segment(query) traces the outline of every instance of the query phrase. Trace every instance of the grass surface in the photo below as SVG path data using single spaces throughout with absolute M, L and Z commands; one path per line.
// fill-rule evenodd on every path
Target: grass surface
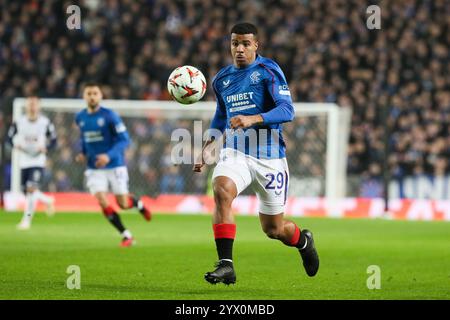
M 277 241 L 268 239 L 261 231 L 257 217 L 237 217 L 237 236 L 234 248 L 234 257 L 237 282 L 234 286 L 211 285 L 203 280 L 203 273 L 212 270 L 216 257 L 210 217 L 198 215 L 155 215 L 152 222 L 147 223 L 137 214 L 122 214 L 122 220 L 135 236 L 138 244 L 131 248 L 119 248 L 120 237 L 101 214 L 59 214 L 52 218 L 37 213 L 30 231 L 16 231 L 15 226 L 20 219 L 21 214 L 0 212 L 0 299 L 211 299 L 241 300 L 255 299 L 450 299 L 450 222 L 418 222 L 381 220 L 317 219 L 303 218 L 293 219 L 298 225 L 313 230 L 321 261 L 319 273 L 313 278 L 307 277 L 301 265 L 299 254 L 292 248 L 286 247 Z M 70 275 L 66 271 L 69 265 L 78 265 L 81 271 L 81 290 L 68 290 L 65 283 Z M 369 290 L 366 285 L 369 265 L 378 265 L 381 270 L 381 290 Z

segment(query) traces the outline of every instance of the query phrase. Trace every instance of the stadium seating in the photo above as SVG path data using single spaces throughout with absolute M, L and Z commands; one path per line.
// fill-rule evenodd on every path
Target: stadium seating
M 365 27 L 367 0 L 313 1 L 257 1 L 243 2 L 235 7 L 229 1 L 213 0 L 193 0 L 179 6 L 162 1 L 86 1 L 82 7 L 82 29 L 67 32 L 63 2 L 46 2 L 30 1 L 25 6 L 16 1 L 5 0 L 0 5 L 0 90 L 4 99 L 25 95 L 36 90 L 44 97 L 79 97 L 81 84 L 88 79 L 102 81 L 107 98 L 142 99 L 169 99 L 165 89 L 166 77 L 174 67 L 188 63 L 199 67 L 210 80 L 219 69 L 230 62 L 227 35 L 232 23 L 244 20 L 255 22 L 260 29 L 261 53 L 278 61 L 287 76 L 294 100 L 305 102 L 336 102 L 353 110 L 348 166 L 349 180 L 353 182 L 349 190 L 349 196 L 377 197 L 381 192 L 381 173 L 380 162 L 383 150 L 383 108 L 390 108 L 389 123 L 393 130 L 390 140 L 390 169 L 395 179 L 422 175 L 447 176 L 449 172 L 450 79 L 448 75 L 450 32 L 448 1 L 416 1 L 400 0 L 383 2 L 381 30 L 369 30 Z M 180 172 L 169 172 L 164 180 L 165 192 L 186 191 Z M 137 165 L 142 167 L 149 166 L 147 154 L 164 155 L 143 143 L 139 145 Z M 52 172 L 52 183 L 63 189 L 76 182 L 67 178 L 64 171 Z M 161 174 L 150 169 L 144 172 L 148 181 L 161 181 Z M 213 92 L 209 89 L 206 99 L 213 100 Z M 171 178 L 176 182 L 176 188 L 170 189 Z M 59 127 L 59 135 L 64 137 L 64 127 Z M 150 131 L 164 130 L 161 125 Z M 158 163 L 164 160 L 151 158 Z

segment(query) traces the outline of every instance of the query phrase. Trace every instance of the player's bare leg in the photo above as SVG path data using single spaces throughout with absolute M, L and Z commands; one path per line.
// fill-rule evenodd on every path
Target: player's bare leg
M 236 229 L 232 212 L 231 205 L 234 199 L 237 195 L 237 189 L 235 184 L 230 178 L 223 176 L 219 176 L 214 179 L 213 184 L 214 197 L 216 206 L 213 216 L 213 228 L 217 251 L 219 260 L 214 271 L 205 273 L 205 280 L 213 284 L 221 282 L 225 284 L 231 284 L 236 282 L 236 277 L 233 266 L 232 252 Z
M 151 211 L 145 206 L 143 201 L 141 200 L 143 199 L 138 199 L 131 194 L 126 194 L 124 195 L 116 195 L 116 200 L 120 208 L 125 209 L 137 208 L 144 218 L 145 220 L 150 221 L 151 219 Z
M 31 224 L 35 211 L 37 202 L 37 198 L 35 193 L 36 189 L 35 187 L 27 187 L 25 191 L 25 207 L 24 211 L 23 216 L 20 222 L 17 226 L 17 229 L 23 231 L 28 230 L 31 228 Z
M 98 192 L 94 195 L 102 209 L 103 213 L 108 220 L 120 233 L 122 237 L 121 247 L 128 247 L 132 245 L 134 241 L 131 232 L 124 227 L 118 214 L 110 205 L 107 198 L 107 194 L 104 192 Z
M 282 213 L 274 215 L 269 215 L 260 213 L 259 215 L 262 228 L 266 235 L 270 238 L 279 240 L 288 246 L 296 247 L 298 249 L 303 261 L 303 265 L 308 275 L 313 276 L 317 273 L 319 266 L 319 258 L 316 250 L 312 233 L 308 229 L 300 230 L 294 222 L 284 219 L 284 214 Z
M 38 200 L 46 205 L 46 212 L 47 216 L 51 217 L 54 216 L 55 212 L 55 199 L 54 197 L 45 195 L 44 193 L 39 190 L 36 190 L 35 192 Z

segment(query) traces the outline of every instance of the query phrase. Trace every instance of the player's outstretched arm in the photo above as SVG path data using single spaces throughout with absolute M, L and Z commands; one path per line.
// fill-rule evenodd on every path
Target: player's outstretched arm
M 56 130 L 54 126 L 50 121 L 47 126 L 46 134 L 47 142 L 46 146 L 40 149 L 41 152 L 45 154 L 49 151 L 55 149 L 57 145 L 57 137 Z
M 87 159 L 86 158 L 86 152 L 87 154 L 86 145 L 86 141 L 85 143 L 83 132 L 81 131 L 80 122 L 80 114 L 81 113 L 77 114 L 75 121 L 77 125 L 80 130 L 80 134 L 79 141 L 81 149 L 81 153 L 80 151 L 75 157 L 75 161 L 78 163 L 85 163 Z
M 193 169 L 194 172 L 201 172 L 205 164 L 205 153 L 208 146 L 215 141 L 214 137 L 212 137 L 212 138 L 205 142 L 204 146 L 203 146 L 201 154 L 199 155 L 194 164 Z
M 261 114 L 263 121 L 264 124 L 278 124 L 292 121 L 295 113 L 294 110 L 292 103 L 287 103 L 283 101 L 279 101 L 281 102 L 275 102 L 277 103 L 275 108 L 274 108 L 268 112 Z
M 114 137 L 114 141 L 112 146 L 106 154 L 105 154 L 108 158 L 102 156 L 100 162 L 108 160 L 104 165 L 106 165 L 109 161 L 118 157 L 123 154 L 130 144 L 130 138 L 127 130 L 125 125 L 119 115 L 114 112 L 111 112 L 109 120 L 110 122 Z M 97 156 L 97 161 L 99 158 Z
M 6 141 L 11 147 L 16 148 L 20 150 L 22 149 L 20 146 L 20 145 L 14 143 L 14 138 L 17 133 L 17 126 L 15 122 L 13 123 L 12 123 L 8 130 L 7 135 L 7 139 Z
M 14 123 L 12 123 L 8 130 L 7 135 L 6 143 L 10 145 L 13 148 L 20 151 L 28 154 L 31 155 L 26 148 L 17 142 L 16 142 L 14 138 L 18 133 L 17 125 L 14 121 Z
M 295 113 L 288 84 L 282 71 L 278 66 L 272 66 L 270 67 L 265 67 L 267 71 L 270 75 L 270 80 L 265 82 L 266 88 L 270 95 L 271 95 L 275 105 L 272 109 L 267 112 L 261 114 L 263 121 L 264 125 L 279 124 L 286 122 L 289 122 L 293 120 Z
M 214 116 L 211 122 L 210 129 L 218 130 L 223 133 L 222 137 L 223 139 L 226 133 L 225 129 L 227 122 L 226 123 L 227 117 L 225 106 L 220 96 L 217 92 L 215 86 L 215 80 L 213 80 L 213 88 L 216 95 L 217 102 L 216 111 Z M 209 146 L 216 141 L 215 137 L 211 135 L 211 138 L 206 141 L 199 156 L 195 161 L 193 168 L 193 172 L 201 172 L 203 167 L 205 164 L 205 159 L 207 151 Z

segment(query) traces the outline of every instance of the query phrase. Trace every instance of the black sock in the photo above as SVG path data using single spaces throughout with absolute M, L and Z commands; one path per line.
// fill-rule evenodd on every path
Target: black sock
M 145 209 L 143 205 L 141 205 L 141 209 L 138 204 L 140 200 L 135 197 L 130 195 L 131 196 L 129 196 L 132 201 L 132 207 L 134 207 L 138 209 L 140 213 L 145 213 Z
M 130 199 L 132 200 L 132 206 L 137 208 L 138 206 L 138 199 L 135 197 L 130 195 Z
M 108 214 L 107 218 L 110 222 L 121 234 L 126 230 L 122 223 L 120 218 L 118 214 L 117 213 L 113 213 L 109 215 Z
M 298 243 L 296 246 L 298 249 L 302 249 L 305 245 L 306 240 L 306 236 L 305 236 L 304 232 L 301 231 Z
M 224 238 L 217 238 L 219 239 L 215 239 L 217 252 L 218 254 L 219 260 L 225 259 L 230 260 L 232 260 L 232 251 L 233 247 L 234 239 Z

